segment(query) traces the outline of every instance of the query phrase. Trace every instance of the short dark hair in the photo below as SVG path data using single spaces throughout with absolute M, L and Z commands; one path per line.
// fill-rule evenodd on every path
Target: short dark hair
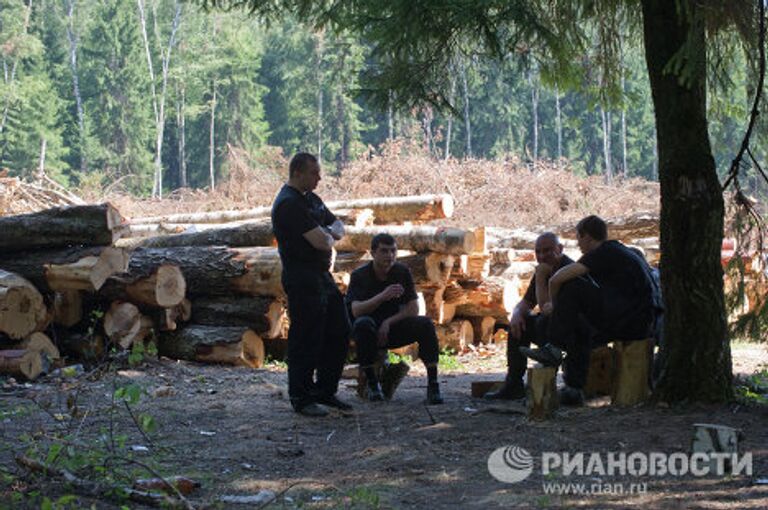
M 578 235 L 582 236 L 586 234 L 596 241 L 605 241 L 607 238 L 607 226 L 604 220 L 595 215 L 590 215 L 580 220 L 576 227 Z
M 314 155 L 304 152 L 300 152 L 293 156 L 289 164 L 289 177 L 292 177 L 298 172 L 306 170 L 307 166 L 314 163 L 315 165 L 318 161 Z
M 393 236 L 387 233 L 381 233 L 374 236 L 371 241 L 371 252 L 375 252 L 379 246 L 379 245 L 383 244 L 388 246 L 397 244 Z

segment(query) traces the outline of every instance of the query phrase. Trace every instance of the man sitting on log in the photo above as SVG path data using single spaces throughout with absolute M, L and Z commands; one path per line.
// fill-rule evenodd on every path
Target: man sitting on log
M 348 411 L 352 407 L 335 396 L 348 349 L 349 335 L 349 320 L 342 296 L 329 271 L 334 242 L 344 235 L 343 225 L 327 208 L 321 199 L 312 192 L 320 180 L 320 166 L 315 156 L 307 153 L 297 153 L 289 163 L 289 178 L 276 197 L 272 210 L 272 223 L 282 264 L 282 284 L 287 295 L 290 326 L 288 337 L 288 373 L 289 395 L 293 407 L 298 413 L 309 416 L 325 416 L 329 412 L 322 404 Z
M 517 400 L 525 397 L 525 389 L 523 383 L 523 376 L 526 370 L 527 360 L 519 350 L 520 346 L 529 346 L 532 342 L 538 345 L 546 343 L 548 322 L 550 317 L 548 313 L 534 313 L 534 309 L 538 306 L 541 312 L 549 301 L 548 283 L 551 275 L 574 261 L 562 253 L 563 247 L 555 233 L 545 232 L 535 240 L 535 253 L 537 264 L 534 274 L 523 297 L 514 308 L 508 332 L 507 355 L 508 369 L 504 384 L 498 391 L 486 393 L 485 398 L 491 400 Z
M 547 366 L 559 366 L 566 351 L 569 369 L 565 375 L 566 386 L 560 393 L 561 404 L 570 405 L 582 405 L 584 400 L 582 388 L 586 382 L 591 348 L 615 340 L 641 340 L 649 337 L 653 318 L 652 284 L 643 260 L 620 242 L 607 239 L 607 225 L 601 218 L 593 215 L 581 219 L 576 227 L 578 244 L 583 256 L 576 262 L 560 269 L 549 280 L 549 302 L 543 306 L 543 313 L 551 312 L 547 337 L 549 342 L 539 349 L 520 348 L 522 353 Z
M 394 239 L 391 235 L 383 233 L 375 236 L 371 242 L 372 261 L 354 271 L 351 276 L 346 298 L 353 318 L 352 336 L 356 342 L 359 364 L 367 379 L 369 401 L 381 401 L 391 396 L 407 370 L 388 378 L 385 372 L 384 389 L 380 384 L 375 368 L 379 350 L 401 347 L 417 341 L 419 346 L 419 355 L 426 367 L 428 381 L 426 402 L 431 405 L 443 403 L 437 378 L 437 368 L 439 353 L 438 342 L 433 321 L 427 317 L 418 315 L 418 303 L 412 276 L 409 269 L 404 265 L 396 262 L 397 247 Z

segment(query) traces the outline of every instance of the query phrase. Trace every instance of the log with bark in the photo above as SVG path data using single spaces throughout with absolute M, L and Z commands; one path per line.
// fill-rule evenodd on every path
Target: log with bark
M 96 205 L 85 205 L 54 208 L 28 214 L 0 218 L 0 230 L 3 234 L 0 238 L 0 252 L 13 252 L 44 248 L 63 247 L 75 245 L 91 246 L 96 245 L 111 245 L 121 236 L 125 221 L 110 203 Z
M 19 274 L 36 286 L 41 292 L 48 294 L 58 291 L 75 290 L 79 289 L 92 292 L 99 289 L 110 276 L 125 271 L 128 266 L 130 254 L 124 250 L 112 247 L 73 247 L 44 250 L 37 250 L 14 253 L 0 253 L 0 268 Z
M 220 297 L 207 297 L 195 299 L 191 306 L 191 322 L 201 325 L 210 326 L 241 326 L 249 328 L 264 338 L 274 338 L 280 335 L 284 306 L 282 302 L 271 297 L 263 296 L 224 296 Z
M 51 340 L 48 336 L 41 332 L 35 332 L 23 340 L 19 344 L 19 348 L 41 352 L 45 354 L 50 361 L 60 359 L 60 351 Z
M 457 305 L 456 315 L 463 317 L 489 316 L 506 321 L 519 300 L 518 290 L 512 281 L 496 277 L 490 277 L 483 280 L 466 280 L 461 282 L 461 287 L 465 292 L 459 292 L 456 286 L 452 286 L 446 289 L 443 297 L 446 302 Z
M 613 344 L 615 362 L 611 387 L 611 404 L 618 406 L 633 406 L 646 400 L 650 392 L 648 385 L 648 379 L 650 367 L 652 339 L 632 341 L 618 341 Z
M 165 264 L 175 265 L 180 268 L 187 286 L 187 296 L 191 298 L 206 296 L 228 296 L 234 294 L 257 296 L 261 295 L 280 297 L 284 295 L 281 282 L 281 264 L 277 249 L 268 247 L 240 248 L 193 246 L 195 247 L 141 248 L 132 253 L 129 269 L 129 274 L 147 274 L 150 269 Z
M 50 316 L 40 293 L 29 281 L 15 274 L 0 269 L 0 332 L 5 334 L 14 339 L 22 339 L 34 332 L 43 330 L 49 322 Z
M 380 224 L 402 223 L 407 221 L 422 222 L 438 219 L 449 218 L 453 215 L 454 207 L 454 201 L 451 195 L 442 194 L 438 195 L 427 195 L 384 197 L 337 201 L 327 202 L 327 207 L 333 211 L 344 209 L 372 209 L 375 223 Z
M 559 397 L 557 392 L 556 381 L 557 367 L 546 367 L 538 363 L 533 367 L 527 369 L 526 400 L 530 420 L 544 420 L 552 417 L 559 405 Z
M 44 352 L 30 349 L 14 349 L 10 350 L 0 350 L 0 374 L 16 377 L 22 377 L 30 380 L 34 380 L 42 374 L 47 373 L 50 367 L 50 363 L 47 356 Z
M 475 343 L 487 344 L 492 342 L 494 331 L 495 333 L 496 318 L 489 316 L 483 317 L 471 317 L 469 320 L 472 325 L 474 334 L 474 339 Z
M 178 305 L 185 297 L 187 284 L 180 268 L 171 264 L 161 264 L 155 267 L 140 264 L 138 260 L 136 264 L 131 263 L 127 272 L 111 277 L 100 290 L 99 295 L 111 300 L 122 300 L 152 307 L 168 308 Z
M 418 286 L 435 286 L 440 287 L 444 286 L 448 283 L 454 263 L 454 256 L 441 253 L 429 252 L 425 252 L 398 258 L 397 261 L 409 268 L 413 278 L 414 283 Z
M 128 349 L 132 345 L 143 341 L 150 334 L 153 325 L 151 320 L 146 316 L 142 315 L 137 306 L 128 302 L 122 302 L 116 301 L 110 306 L 109 310 L 105 313 L 103 325 L 106 336 L 115 344 L 119 346 L 123 349 Z
M 82 291 L 74 290 L 70 291 L 56 292 L 53 301 L 53 322 L 64 327 L 71 327 L 79 323 L 83 317 L 83 304 Z
M 387 233 L 393 236 L 399 249 L 420 252 L 435 252 L 456 255 L 471 253 L 475 246 L 474 234 L 470 231 L 447 227 L 419 226 L 407 226 L 389 226 L 367 227 L 348 227 L 343 238 L 336 243 L 335 248 L 340 251 L 347 251 L 364 252 L 370 249 L 370 244 L 373 237 L 380 233 Z
M 376 223 L 384 224 L 408 221 L 426 221 L 451 217 L 454 209 L 453 198 L 449 195 L 423 195 L 421 196 L 387 197 L 327 202 L 326 206 L 333 211 L 349 209 L 372 209 Z M 271 210 L 271 206 L 264 206 L 245 210 L 236 210 L 193 213 L 185 213 L 151 217 L 133 218 L 130 223 L 137 225 L 142 224 L 183 223 L 193 224 L 202 223 L 223 223 L 269 217 Z
M 246 327 L 205 326 L 189 324 L 183 328 L 170 332 L 161 333 L 158 344 L 158 350 L 161 355 L 176 359 L 247 366 L 257 368 L 263 366 L 264 358 L 264 344 L 260 336 L 253 331 Z
M 275 240 L 270 220 L 266 219 L 261 221 L 255 221 L 232 226 L 224 226 L 213 229 L 205 229 L 201 231 L 158 236 L 139 239 L 127 239 L 119 241 L 118 246 L 130 245 L 131 248 L 143 247 L 148 248 L 159 248 L 183 246 L 219 246 L 242 247 L 265 246 L 276 246 Z
M 467 346 L 473 344 L 474 338 L 474 334 L 472 324 L 466 320 L 455 320 L 447 324 L 436 325 L 436 332 L 440 349 L 449 349 L 459 353 L 464 352 L 467 348 Z

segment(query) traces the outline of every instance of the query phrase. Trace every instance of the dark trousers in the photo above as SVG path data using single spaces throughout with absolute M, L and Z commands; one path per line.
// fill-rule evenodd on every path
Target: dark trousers
M 509 336 L 507 347 L 508 374 L 507 379 L 508 384 L 522 386 L 522 379 L 527 367 L 527 358 L 519 352 L 519 346 L 528 346 L 532 343 L 539 345 L 550 343 L 564 350 L 567 354 L 563 364 L 564 380 L 569 387 L 581 388 L 585 385 L 588 372 L 591 350 L 601 344 L 597 333 L 601 320 L 600 290 L 590 278 L 577 278 L 564 284 L 556 299 L 552 313 L 547 316 L 530 314 L 526 317 L 525 328 L 519 340 Z
M 359 316 L 354 322 L 352 329 L 352 336 L 356 342 L 359 365 L 364 367 L 373 365 L 377 358 L 377 354 L 380 349 L 388 349 L 401 347 L 418 341 L 419 349 L 419 356 L 425 365 L 437 364 L 439 355 L 438 342 L 434 325 L 431 319 L 423 316 L 407 317 L 391 325 L 386 346 L 379 347 L 377 334 L 379 326 L 371 316 Z
M 287 295 L 290 326 L 288 337 L 288 374 L 289 396 L 294 409 L 300 409 L 313 401 L 320 396 L 330 396 L 336 393 L 348 351 L 349 339 L 349 320 L 342 296 L 329 273 L 325 273 L 313 278 L 308 278 L 299 282 L 282 282 Z

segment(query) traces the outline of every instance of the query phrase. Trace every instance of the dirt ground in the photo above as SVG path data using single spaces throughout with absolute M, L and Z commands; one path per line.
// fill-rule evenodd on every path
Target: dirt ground
M 588 407 L 561 409 L 553 421 L 529 422 L 520 404 L 492 405 L 470 397 L 470 381 L 499 379 L 504 371 L 503 346 L 491 346 L 488 351 L 470 353 L 453 359 L 439 376 L 446 401 L 443 406 L 424 407 L 425 373 L 418 360 L 390 403 L 367 403 L 356 397 L 354 380 L 343 379 L 339 395 L 356 406 L 350 413 L 335 412 L 324 418 L 306 418 L 293 413 L 286 397 L 286 372 L 283 364 L 272 364 L 260 370 L 195 364 L 162 359 L 64 379 L 49 377 L 31 385 L 0 381 L 0 508 L 42 508 L 46 497 L 53 501 L 73 491 L 51 477 L 29 476 L 13 462 L 14 456 L 30 452 L 29 444 L 46 445 L 52 436 L 69 438 L 69 456 L 81 455 L 78 476 L 99 478 L 101 462 L 112 476 L 150 476 L 135 465 L 126 467 L 116 461 L 128 457 L 153 467 L 165 476 L 184 475 L 203 484 L 188 497 L 194 508 L 262 508 L 263 504 L 239 504 L 221 501 L 222 496 L 253 496 L 267 489 L 277 495 L 268 508 L 678 508 L 768 508 L 768 487 L 754 482 L 768 476 L 768 406 L 755 404 L 650 406 L 622 409 L 608 407 L 607 398 L 591 401 Z M 500 483 L 489 474 L 487 460 L 493 450 L 510 444 L 524 448 L 538 460 L 542 452 L 687 452 L 692 438 L 692 424 L 702 422 L 726 425 L 743 429 L 742 451 L 753 454 L 753 476 L 711 477 L 612 477 L 543 475 L 537 464 L 530 477 L 516 484 Z M 153 415 L 157 429 L 143 437 L 123 405 L 111 406 L 113 388 L 137 383 L 144 391 L 132 413 Z M 766 346 L 751 344 L 734 345 L 734 372 L 740 377 L 768 367 Z M 82 497 L 47 508 L 120 508 L 105 497 Z M 585 483 L 590 493 L 578 495 L 545 494 L 544 483 Z M 112 463 L 102 459 L 109 438 L 126 434 L 125 445 L 117 445 Z M 126 502 L 126 508 L 143 508 L 140 504 Z

